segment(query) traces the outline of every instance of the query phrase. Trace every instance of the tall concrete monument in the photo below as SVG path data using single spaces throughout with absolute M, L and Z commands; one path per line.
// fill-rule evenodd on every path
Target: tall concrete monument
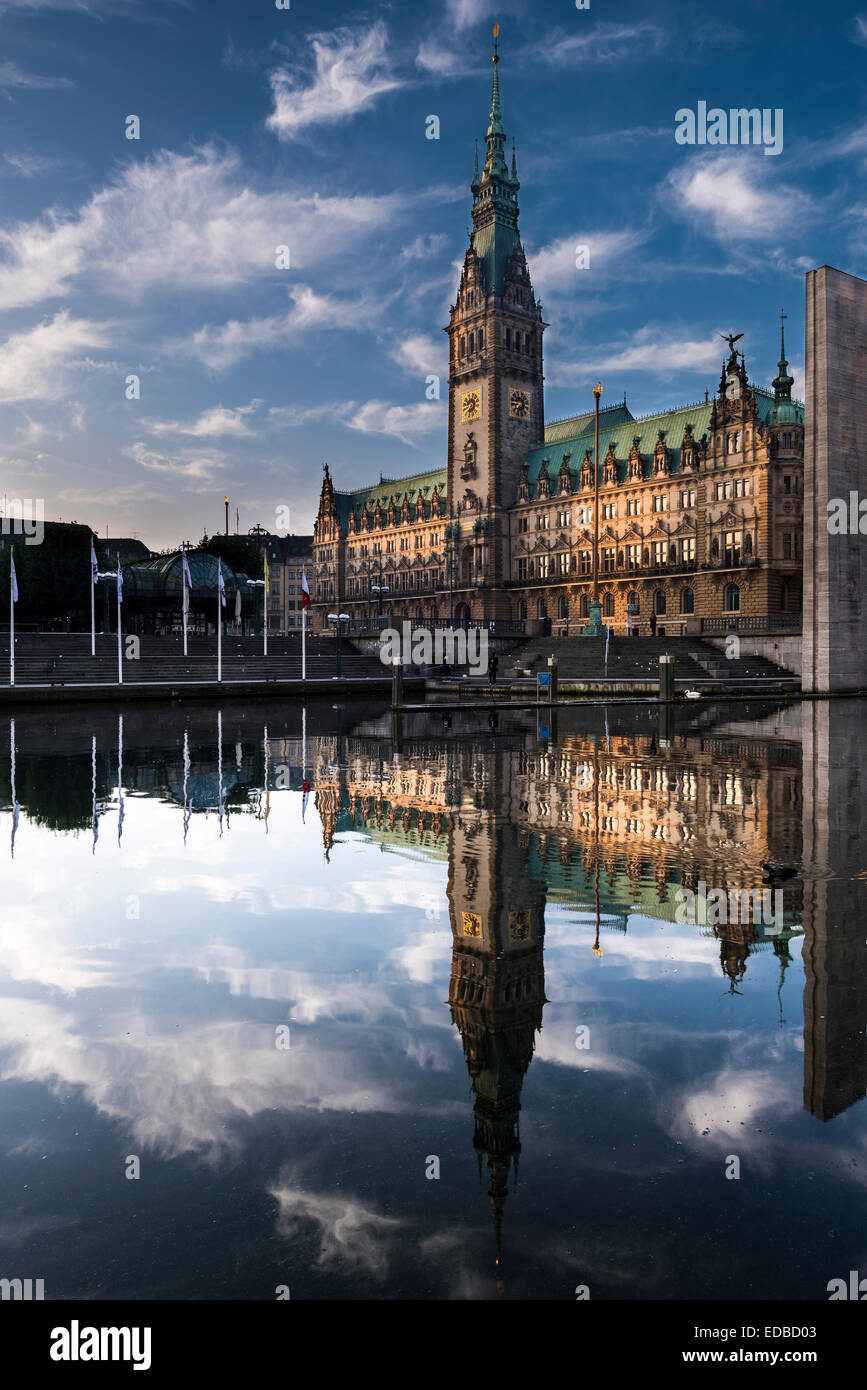
M 867 281 L 825 265 L 806 274 L 806 427 L 804 465 L 803 691 L 816 693 L 867 690 L 867 429 Z M 865 498 L 863 517 L 858 505 Z

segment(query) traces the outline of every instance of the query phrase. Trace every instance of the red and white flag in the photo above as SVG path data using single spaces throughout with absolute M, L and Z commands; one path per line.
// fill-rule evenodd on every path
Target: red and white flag
M 310 606 L 310 593 L 307 579 L 305 571 L 302 568 L 301 587 L 301 598 L 302 610 Z

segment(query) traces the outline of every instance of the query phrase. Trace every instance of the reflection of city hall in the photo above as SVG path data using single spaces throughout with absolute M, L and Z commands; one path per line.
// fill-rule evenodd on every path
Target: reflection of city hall
M 340 832 L 361 831 L 414 855 L 425 852 L 448 859 L 448 905 L 453 947 L 449 1002 L 473 1082 L 476 1151 L 487 1166 L 498 1241 L 511 1164 L 518 1160 L 520 1095 L 546 1002 L 543 960 L 545 902 L 553 899 L 586 923 L 589 949 L 605 951 L 605 929 L 627 931 L 629 911 L 673 919 L 674 887 L 705 883 L 756 888 L 762 861 L 799 859 L 802 828 L 801 770 L 798 746 L 702 735 L 685 736 L 663 750 L 647 735 L 595 738 L 567 734 L 546 748 L 528 734 L 507 739 L 406 737 L 398 761 L 371 735 L 318 738 L 313 760 L 315 795 L 327 850 Z M 862 1015 L 867 1004 L 867 971 L 845 929 L 831 934 L 812 900 L 805 922 L 804 1104 L 825 1121 L 867 1094 L 867 1064 Z M 696 929 L 719 938 L 721 970 L 731 992 L 743 982 L 751 954 L 772 950 L 779 960 L 782 987 L 792 936 L 800 933 L 800 885 L 787 889 L 786 927 L 779 932 L 750 921 Z
M 668 633 L 698 629 L 702 619 L 720 622 L 728 612 L 760 617 L 800 611 L 804 412 L 794 401 L 783 341 L 772 392 L 750 382 L 733 334 L 714 398 L 635 419 L 624 401 L 600 410 L 598 455 L 593 411 L 546 425 L 543 407 L 543 321 L 518 231 L 516 154 L 506 163 L 496 60 L 484 166 L 471 180 L 473 229 L 449 326 L 448 460 L 442 469 L 380 482 L 354 491 L 338 491 L 326 467 L 314 537 L 314 619 L 320 628 L 335 607 L 362 623 L 378 613 L 425 622 L 480 619 L 525 623 L 547 618 L 576 621 L 589 615 L 597 522 L 599 591 L 603 616 L 623 628 L 628 603 L 637 608 L 640 626 L 655 612 Z

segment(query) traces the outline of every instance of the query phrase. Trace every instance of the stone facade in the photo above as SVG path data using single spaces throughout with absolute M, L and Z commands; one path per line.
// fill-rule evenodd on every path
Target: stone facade
M 867 687 L 867 609 L 862 598 L 867 577 L 865 554 L 867 516 L 859 517 L 859 503 L 867 488 L 867 452 L 863 424 L 867 407 L 867 281 L 824 266 L 807 274 L 806 341 L 808 426 L 805 455 L 805 490 L 810 501 L 805 518 L 805 587 L 802 685 L 807 692 L 861 690 Z M 844 505 L 846 525 L 831 530 L 829 504 L 836 500 Z

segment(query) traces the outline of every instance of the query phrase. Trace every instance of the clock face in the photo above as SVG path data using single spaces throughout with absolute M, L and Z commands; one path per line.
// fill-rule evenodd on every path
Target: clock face
M 476 420 L 481 418 L 481 392 L 478 390 L 471 390 L 463 394 L 461 402 L 461 418 L 463 422 Z
M 478 914 L 464 911 L 462 914 L 463 935 L 476 938 L 481 937 L 482 926 L 481 922 L 481 918 Z
M 509 403 L 509 412 L 511 417 L 522 419 L 528 418 L 530 407 L 530 397 L 528 392 L 518 389 L 514 389 L 510 392 Z

